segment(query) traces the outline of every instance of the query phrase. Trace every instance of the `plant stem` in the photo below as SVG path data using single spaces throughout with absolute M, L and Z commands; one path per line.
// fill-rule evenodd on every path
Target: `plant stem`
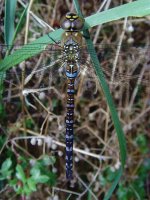
M 26 200 L 26 196 L 22 195 L 21 198 L 21 200 Z

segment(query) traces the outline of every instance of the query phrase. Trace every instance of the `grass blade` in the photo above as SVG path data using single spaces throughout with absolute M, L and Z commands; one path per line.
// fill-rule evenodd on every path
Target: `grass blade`
M 14 37 L 14 27 L 15 13 L 17 0 L 5 0 L 5 9 L 4 26 L 4 36 L 5 44 L 7 45 L 11 45 Z M 3 110 L 2 95 L 4 89 L 3 82 L 3 81 L 5 77 L 5 73 L 6 72 L 2 71 L 0 73 L 0 106 L 1 104 L 0 110 L 0 114 L 3 114 Z
M 99 82 L 103 90 L 104 94 L 106 98 L 107 104 L 108 104 L 112 119 L 116 132 L 118 138 L 120 153 L 120 157 L 122 166 L 118 172 L 118 173 L 114 181 L 114 182 L 109 190 L 107 195 L 104 200 L 108 200 L 117 185 L 122 174 L 122 170 L 124 167 L 126 160 L 126 144 L 124 134 L 119 119 L 114 103 L 106 81 L 98 59 L 94 48 L 93 43 L 90 38 L 90 36 L 88 30 L 84 30 L 83 32 L 86 37 L 86 42 L 89 54 L 93 63 L 93 66 L 97 75 Z
M 5 43 L 7 45 L 11 45 L 14 37 L 14 27 L 15 13 L 17 0 L 5 0 L 5 11 L 4 26 L 4 31 L 5 29 L 4 33 Z
M 28 6 L 28 4 L 22 13 L 18 23 L 16 27 L 13 39 L 13 42 L 18 33 L 21 25 L 22 25 L 22 21 L 23 21 L 27 12 Z
M 54 42 L 53 40 L 59 40 L 63 31 L 62 29 L 59 29 L 55 31 L 38 39 L 31 43 L 23 46 L 21 49 L 17 50 L 12 54 L 6 57 L 2 60 L 0 62 L 0 72 L 5 71 L 12 67 L 12 66 L 16 65 L 29 58 L 35 55 L 36 55 L 41 52 L 45 49 L 46 44 L 53 44 Z M 50 37 L 54 39 L 52 40 L 50 38 Z M 34 52 L 33 50 L 34 48 Z
M 139 0 L 137 1 L 136 1 L 119 6 L 102 12 L 100 12 L 88 17 L 85 19 L 86 27 L 86 28 L 90 28 L 95 26 L 98 25 L 109 22 L 123 18 L 128 17 L 139 17 L 146 16 L 150 14 L 150 0 Z
M 122 175 L 123 171 L 122 167 L 119 169 L 114 181 L 109 189 L 105 195 L 104 200 L 106 200 L 110 199 L 110 198 L 116 187 Z
M 88 30 L 84 28 L 83 33 L 84 34 L 87 47 L 89 53 L 92 61 L 93 62 L 93 66 L 98 77 L 99 82 L 102 88 L 108 104 L 110 111 L 112 119 L 117 135 L 119 144 L 120 152 L 121 165 L 122 165 L 118 171 L 117 175 L 115 178 L 115 179 L 110 188 L 105 195 L 104 200 L 109 200 L 118 183 L 122 174 L 123 170 L 126 160 L 126 143 L 123 131 L 119 119 L 114 103 L 106 81 L 98 59 L 97 56 L 92 40 L 90 39 L 90 35 Z M 76 5 L 77 13 L 80 14 L 81 14 L 80 8 L 78 2 L 78 0 L 74 0 L 74 4 Z

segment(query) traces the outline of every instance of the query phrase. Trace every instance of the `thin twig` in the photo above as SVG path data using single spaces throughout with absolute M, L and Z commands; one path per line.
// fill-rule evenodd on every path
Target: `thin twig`
M 29 29 L 29 22 L 30 12 L 29 11 L 31 10 L 31 6 L 32 6 L 34 0 L 30 0 L 29 3 L 29 5 L 27 11 L 26 22 L 25 35 L 24 43 L 27 44 L 28 33 Z
M 132 94 L 130 102 L 128 106 L 128 108 L 130 111 L 132 107 L 137 94 L 139 89 L 139 86 L 143 78 L 145 71 L 147 68 L 147 64 L 144 64 L 143 68 L 142 69 L 139 77 L 137 81 L 136 86 Z
M 80 183 L 81 181 L 81 184 L 87 189 L 85 190 L 86 192 L 89 191 L 95 200 L 99 200 L 98 199 L 95 195 L 91 190 L 89 187 L 90 186 L 87 186 L 85 182 L 76 174 L 76 176 L 79 181 Z M 80 195 L 79 198 L 76 200 L 81 200 Z M 81 196 L 82 198 L 82 193 Z M 96 175 L 97 177 L 97 174 Z
M 114 79 L 114 77 L 115 73 L 118 60 L 121 48 L 121 47 L 125 33 L 125 31 L 127 24 L 127 16 L 124 21 L 123 28 L 123 30 L 120 36 L 119 42 L 117 46 L 117 49 L 115 58 L 113 64 L 112 74 L 111 79 L 111 83 L 113 83 Z
M 50 24 L 48 24 L 37 16 L 31 11 L 29 11 L 29 12 L 34 19 L 44 28 L 47 28 L 45 27 L 50 28 L 48 29 L 54 31 L 54 29 L 50 26 L 48 25 Z M 17 1 L 25 8 L 27 6 L 20 0 Z
M 62 189 L 57 187 L 53 187 L 54 192 L 56 191 L 54 190 L 63 192 L 67 193 L 72 194 L 79 196 L 81 194 L 70 190 Z
M 105 0 L 102 3 L 99 9 L 97 12 L 100 12 L 103 8 L 104 7 L 104 11 L 107 10 L 109 7 L 111 2 L 111 0 Z M 93 40 L 93 44 L 96 44 L 99 34 L 101 30 L 102 25 L 99 25 L 96 31 L 95 35 Z M 104 7 L 104 5 L 106 6 Z M 105 4 L 106 4 L 106 5 Z
M 106 156 L 102 156 L 94 153 L 88 152 L 84 150 L 77 148 L 73 147 L 73 150 L 76 152 L 86 155 L 91 157 L 96 158 L 99 160 L 104 160 L 102 161 L 112 159 L 112 157 Z M 38 139 L 41 138 L 39 139 L 44 139 L 44 140 L 48 137 L 46 136 L 42 136 L 38 133 L 36 133 L 32 131 L 27 129 L 27 131 L 28 133 L 36 135 L 37 136 L 25 136 L 15 137 L 7 141 L 7 143 L 13 141 L 21 140 L 25 140 L 34 138 Z M 53 143 L 57 145 L 62 147 L 66 147 L 67 146 L 63 143 L 59 142 L 55 140 L 52 140 Z M 23 131 L 24 130 L 23 128 L 19 128 L 19 130 Z
M 86 189 L 80 194 L 78 198 L 81 199 L 81 197 L 83 197 L 86 193 L 86 192 L 90 190 L 91 186 L 95 183 L 97 177 L 100 173 L 101 169 L 100 166 L 97 171 L 92 180 Z

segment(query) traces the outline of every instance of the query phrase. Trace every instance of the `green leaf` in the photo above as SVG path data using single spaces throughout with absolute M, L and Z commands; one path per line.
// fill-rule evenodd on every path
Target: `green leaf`
M 128 196 L 128 192 L 129 188 L 128 190 L 124 185 L 125 184 L 120 183 L 122 184 L 119 184 L 119 189 L 118 187 L 117 193 L 118 199 L 125 200 L 127 200 Z
M 38 175 L 40 176 L 36 177 L 36 180 L 34 179 L 36 182 L 37 183 L 44 183 L 48 182 L 49 178 L 48 176 L 44 175 Z
M 5 14 L 4 23 L 4 27 L 5 33 L 4 31 L 5 44 L 10 45 L 11 45 L 13 40 L 14 34 L 14 28 L 15 12 L 17 0 L 5 0 Z
M 142 153 L 148 153 L 149 148 L 148 147 L 147 142 L 148 144 L 146 136 L 144 134 L 140 134 L 136 137 L 135 141 L 138 146 L 138 147 Z
M 3 163 L 1 167 L 1 172 L 4 173 L 2 172 L 7 172 L 10 168 L 12 166 L 12 162 L 10 158 L 7 158 Z
M 104 177 L 101 173 L 99 177 L 100 184 L 101 186 L 105 186 L 108 182 L 106 178 L 107 177 Z
M 27 196 L 31 194 L 32 192 L 31 188 L 27 185 L 29 184 L 25 184 L 22 189 L 22 193 L 20 194 L 24 195 L 28 195 Z
M 24 183 L 26 182 L 26 177 L 24 172 L 22 166 L 18 164 L 16 168 L 16 177 Z
M 15 179 L 9 181 L 9 185 L 12 187 L 16 186 L 18 181 L 19 180 L 15 178 Z
M 114 181 L 117 173 L 117 171 L 112 171 L 110 167 L 109 166 L 107 173 L 107 179 L 110 183 L 111 181 L 112 183 L 113 179 Z
M 52 172 L 48 171 L 50 172 L 44 173 L 49 177 L 49 181 L 46 183 L 49 184 L 50 186 L 54 186 L 56 183 L 56 174 Z
M 0 181 L 2 181 L 6 179 L 6 177 L 2 176 L 0 176 Z
M 12 165 L 12 162 L 10 158 L 9 158 L 5 160 L 2 164 L 0 172 L 0 180 L 10 179 L 12 173 L 12 169 L 11 171 L 10 169 Z
M 14 185 L 13 187 L 17 194 L 22 194 L 23 192 L 23 190 L 21 186 L 19 185 Z
M 36 166 L 32 168 L 30 172 L 34 179 L 34 180 L 38 179 L 36 178 L 39 177 L 41 173 L 40 170 L 40 168 L 39 170 Z
M 143 169 L 144 167 L 147 175 L 148 171 L 150 171 L 150 158 L 146 158 L 144 161 L 143 165 Z M 142 173 L 141 170 L 140 172 Z
M 53 156 L 44 155 L 43 159 L 42 160 L 43 165 L 47 166 L 52 165 L 56 162 L 56 158 Z
M 144 182 L 147 180 L 144 180 L 140 179 L 140 176 L 137 180 L 133 181 L 132 185 L 130 182 L 129 186 L 131 193 L 132 191 L 132 196 L 134 196 L 137 200 L 140 199 L 145 199 L 146 195 L 145 189 L 144 186 Z
M 28 167 L 28 161 L 26 157 L 24 156 L 19 156 L 18 159 L 19 163 L 21 163 L 22 168 L 25 169 Z
M 4 175 L 5 179 L 10 179 L 13 171 L 11 170 L 7 170 L 9 171 L 3 172 L 3 177 Z
M 34 127 L 34 122 L 31 118 L 27 118 L 25 121 L 26 127 L 30 129 Z
M 36 191 L 36 185 L 35 181 L 31 176 L 29 179 L 28 177 L 27 183 L 30 189 L 30 190 L 35 191 Z

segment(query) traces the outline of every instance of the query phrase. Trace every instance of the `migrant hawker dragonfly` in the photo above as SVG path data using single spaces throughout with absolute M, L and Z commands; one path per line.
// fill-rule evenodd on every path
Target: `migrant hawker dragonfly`
M 68 13 L 62 24 L 62 27 L 65 31 L 62 37 L 61 44 L 57 43 L 50 45 L 45 45 L 43 52 L 36 56 L 23 62 L 9 70 L 5 72 L 1 72 L 1 82 L 4 81 L 3 94 L 3 100 L 4 104 L 11 102 L 20 102 L 23 96 L 25 100 L 25 105 L 28 109 L 28 114 L 31 115 L 37 110 L 37 102 L 42 101 L 43 109 L 48 112 L 48 115 L 53 115 L 53 111 L 59 115 L 63 114 L 58 110 L 62 107 L 58 105 L 59 108 L 54 108 L 54 102 L 50 100 L 57 96 L 58 99 L 63 102 L 63 95 L 67 88 L 67 98 L 66 103 L 67 111 L 65 119 L 66 127 L 66 175 L 67 179 L 72 179 L 73 155 L 74 122 L 74 108 L 75 107 L 74 95 L 76 96 L 76 100 L 81 99 L 82 95 L 90 99 L 97 98 L 96 94 L 99 89 L 97 85 L 97 77 L 93 69 L 86 47 L 82 41 L 84 40 L 80 32 L 84 23 L 82 19 L 73 13 Z M 148 92 L 150 80 L 149 46 L 143 45 L 136 47 L 132 47 L 128 45 L 123 45 L 118 55 L 118 61 L 115 65 L 114 59 L 118 46 L 114 44 L 98 44 L 96 48 L 100 63 L 112 93 L 117 91 L 124 93 L 125 95 L 127 91 L 132 94 L 130 98 L 131 104 L 134 102 L 139 88 L 143 88 L 143 91 Z M 19 45 L 15 45 L 10 47 L 3 45 L 0 46 L 1 52 L 1 57 L 3 57 L 6 51 L 12 52 L 22 47 Z M 22 56 L 32 51 L 36 51 L 37 45 L 34 44 L 22 51 Z M 45 119 L 45 115 L 42 110 L 41 117 Z M 119 95 L 115 97 L 119 99 Z M 78 116 L 75 113 L 75 118 Z M 76 95 L 75 94 L 76 88 L 77 90 Z M 67 80 L 67 86 L 66 83 L 66 78 Z

